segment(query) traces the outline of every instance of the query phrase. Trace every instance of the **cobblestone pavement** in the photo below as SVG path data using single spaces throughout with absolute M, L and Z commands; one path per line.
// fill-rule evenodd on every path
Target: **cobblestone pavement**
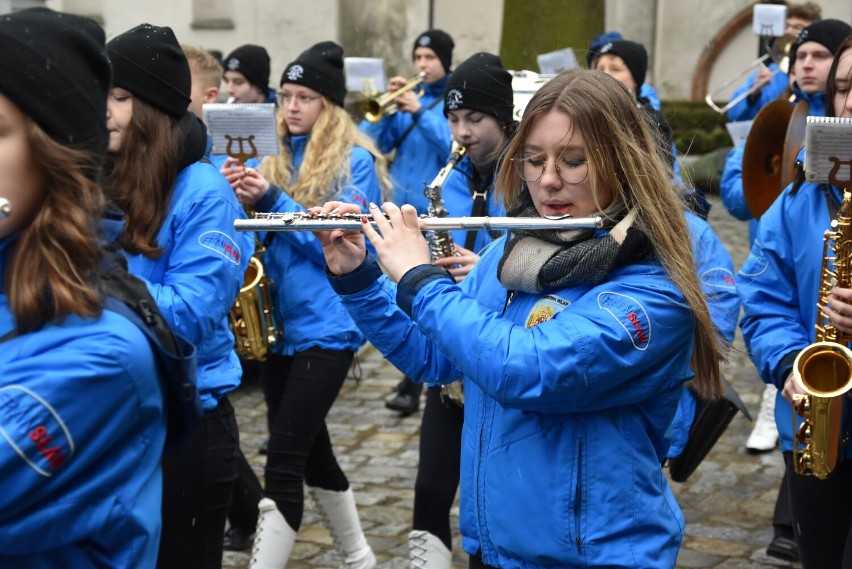
M 354 490 L 363 527 L 382 569 L 408 567 L 407 536 L 412 518 L 413 482 L 416 471 L 420 412 L 403 419 L 382 405 L 402 375 L 369 346 L 360 352 L 360 382 L 348 379 L 327 419 L 336 455 Z M 687 520 L 686 533 L 677 568 L 753 569 L 775 567 L 799 567 L 764 555 L 772 534 L 771 518 L 784 463 L 778 451 L 753 456 L 745 452 L 744 443 L 752 425 L 739 414 L 687 484 L 671 483 Z M 319 524 L 319 517 L 308 500 L 302 525 L 288 568 L 338 568 L 342 558 L 335 552 L 330 534 Z M 251 384 L 242 387 L 231 397 L 239 420 L 243 449 L 260 477 L 265 459 L 257 450 L 266 437 L 265 412 L 261 388 Z M 739 350 L 724 367 L 725 377 L 735 386 L 754 417 L 757 413 L 763 386 L 745 353 L 739 336 L 735 345 Z M 731 254 L 737 269 L 748 254 L 747 225 L 730 217 L 717 198 L 710 197 L 713 204 L 710 220 Z M 248 565 L 248 551 L 225 554 L 225 569 L 242 569 Z M 467 568 L 467 556 L 460 549 L 460 537 L 455 533 L 454 568 Z M 457 508 L 452 513 L 453 527 L 457 529 Z

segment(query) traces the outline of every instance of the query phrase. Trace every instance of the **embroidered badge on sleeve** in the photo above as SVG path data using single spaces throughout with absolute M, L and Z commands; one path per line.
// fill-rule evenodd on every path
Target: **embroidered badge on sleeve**
M 240 247 L 237 244 L 231 237 L 219 231 L 207 231 L 199 236 L 198 241 L 201 246 L 211 250 L 221 255 L 233 264 L 238 265 L 240 261 L 241 255 Z
M 627 333 L 636 349 L 642 351 L 646 350 L 650 342 L 651 336 L 651 329 L 650 320 L 644 307 L 635 299 L 627 295 L 610 292 L 603 292 L 598 295 L 598 306 L 608 312 Z
M 75 445 L 70 433 L 63 419 L 51 405 L 36 393 L 22 386 L 13 385 L 0 388 L 0 435 L 26 463 L 39 474 L 45 477 L 50 477 L 66 463 L 74 453 Z

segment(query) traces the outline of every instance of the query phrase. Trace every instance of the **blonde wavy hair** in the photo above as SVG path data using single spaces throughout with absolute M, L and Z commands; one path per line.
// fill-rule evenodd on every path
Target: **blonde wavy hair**
M 392 187 L 387 162 L 368 135 L 361 132 L 344 109 L 322 95 L 321 100 L 323 108 L 311 132 L 297 179 L 293 182 L 292 158 L 286 144 L 281 144 L 281 153 L 277 156 L 266 157 L 259 168 L 260 173 L 270 182 L 287 191 L 294 200 L 305 207 L 312 207 L 338 197 L 351 177 L 350 154 L 354 146 L 362 147 L 372 155 L 382 194 L 382 200 L 387 200 Z M 277 123 L 279 136 L 283 142 L 290 135 L 286 122 L 285 111 L 282 107 L 278 112 Z
M 516 134 L 506 149 L 495 185 L 508 210 L 514 207 L 524 186 L 512 163 L 524 153 L 524 145 L 536 120 L 553 110 L 566 113 L 584 138 L 589 171 L 588 175 L 596 205 L 604 213 L 623 206 L 636 210 L 636 226 L 649 237 L 656 255 L 669 277 L 682 293 L 694 316 L 694 349 L 691 364 L 696 376 L 693 385 L 701 396 L 712 399 L 723 393 L 718 360 L 726 355 L 727 346 L 713 324 L 696 272 L 683 205 L 672 182 L 672 171 L 658 154 L 655 136 L 631 94 L 615 79 L 599 71 L 572 70 L 560 74 L 541 87 L 528 104 Z M 612 200 L 610 204 L 599 204 L 596 188 L 611 188 Z

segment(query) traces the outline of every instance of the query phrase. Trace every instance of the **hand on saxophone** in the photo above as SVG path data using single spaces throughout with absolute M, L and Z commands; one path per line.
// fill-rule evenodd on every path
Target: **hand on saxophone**
M 238 199 L 241 203 L 253 206 L 256 203 L 269 191 L 270 184 L 256 169 L 250 168 L 245 168 L 245 174 L 240 181 L 238 189 L 236 189 L 236 194 Z
M 852 289 L 836 287 L 829 292 L 827 305 L 821 308 L 823 313 L 837 330 L 844 334 L 852 334 Z
M 787 376 L 781 393 L 783 398 L 795 407 L 794 400 L 794 395 L 804 395 L 805 393 L 801 386 L 797 382 L 793 380 L 793 375 L 791 371 Z
M 480 257 L 472 251 L 460 246 L 456 245 L 457 255 L 434 260 L 434 264 L 446 269 L 453 276 L 457 283 L 460 282 L 469 274 L 473 267 L 478 261 Z
M 228 181 L 235 192 L 239 189 L 240 182 L 245 175 L 246 167 L 237 159 L 232 157 L 228 157 L 221 167 L 220 172 Z

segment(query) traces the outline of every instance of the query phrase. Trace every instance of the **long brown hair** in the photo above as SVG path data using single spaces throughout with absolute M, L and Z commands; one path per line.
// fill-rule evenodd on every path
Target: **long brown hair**
M 713 324 L 697 276 L 689 239 L 689 233 L 681 202 L 673 185 L 671 170 L 659 155 L 655 138 L 634 99 L 617 80 L 599 71 L 573 70 L 562 73 L 541 87 L 528 104 L 517 132 L 506 149 L 495 185 L 508 210 L 514 206 L 524 186 L 512 163 L 512 159 L 520 158 L 534 122 L 552 110 L 565 112 L 584 138 L 588 162 L 589 179 L 595 201 L 602 212 L 621 206 L 637 210 L 636 225 L 651 239 L 657 257 L 668 275 L 684 296 L 693 313 L 695 321 L 692 367 L 696 374 L 696 387 L 700 394 L 711 399 L 723 393 L 718 361 L 724 346 Z M 612 193 L 612 204 L 599 204 L 596 188 L 609 188 Z
M 833 61 L 828 76 L 826 92 L 826 106 L 827 116 L 832 117 L 837 117 L 842 111 L 842 109 L 836 109 L 834 103 L 834 99 L 837 92 L 837 88 L 836 79 L 837 71 L 841 57 L 847 50 L 852 49 L 852 34 L 842 42 L 835 53 Z M 852 81 L 852 77 L 847 77 L 846 81 Z M 849 96 L 847 92 L 847 101 Z
M 19 331 L 23 333 L 38 330 L 46 323 L 60 320 L 70 314 L 93 318 L 101 313 L 105 298 L 98 285 L 98 266 L 103 253 L 97 231 L 103 205 L 103 195 L 99 186 L 86 174 L 92 174 L 93 162 L 91 155 L 64 146 L 53 140 L 32 119 L 26 118 L 29 123 L 29 141 L 32 156 L 40 173 L 46 191 L 44 201 L 34 218 L 21 232 L 15 244 L 15 253 L 12 258 L 8 292 L 10 308 Z
M 127 216 L 122 236 L 122 244 L 127 251 L 133 254 L 141 254 L 149 258 L 157 258 L 164 252 L 157 242 L 157 236 L 168 213 L 174 183 L 178 173 L 178 162 L 183 146 L 182 134 L 177 120 L 136 97 L 132 97 L 133 110 L 129 125 L 123 134 L 121 145 L 110 174 L 105 181 L 104 188 L 108 197 Z
M 317 206 L 340 195 L 350 178 L 350 154 L 353 146 L 360 146 L 372 155 L 383 199 L 388 197 L 391 187 L 386 160 L 369 137 L 358 129 L 353 120 L 343 108 L 333 103 L 327 97 L 321 96 L 323 108 L 312 130 L 298 174 L 298 178 L 293 183 L 292 160 L 286 143 L 282 143 L 280 155 L 265 157 L 259 171 L 272 183 L 287 191 L 295 201 L 306 207 Z M 284 108 L 280 108 L 277 117 L 278 133 L 283 142 L 289 134 Z

